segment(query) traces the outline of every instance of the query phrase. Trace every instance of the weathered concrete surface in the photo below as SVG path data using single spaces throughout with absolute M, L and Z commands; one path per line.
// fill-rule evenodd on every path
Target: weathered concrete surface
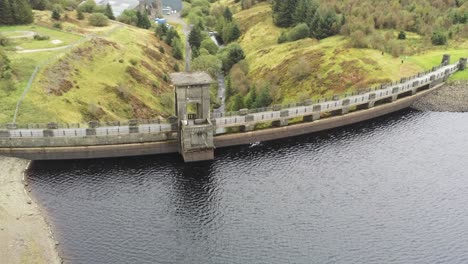
M 23 184 L 23 173 L 29 162 L 25 160 L 10 158 L 0 157 L 0 259 L 0 263 L 11 264 L 27 263 L 48 264 L 56 264 L 61 263 L 58 253 L 56 249 L 56 244 L 50 232 L 49 227 L 36 204 L 28 195 Z
M 400 99 L 392 103 L 384 104 L 370 109 L 353 112 L 345 115 L 332 117 L 318 120 L 310 123 L 304 123 L 288 126 L 276 128 L 272 128 L 261 130 L 243 133 L 232 134 L 220 136 L 214 138 L 215 146 L 218 148 L 240 145 L 251 144 L 257 142 L 261 142 L 296 136 L 316 132 L 348 125 L 379 117 L 411 106 L 414 101 L 431 92 L 441 87 L 443 85 L 439 85 L 432 89 L 421 92 L 413 96 Z
M 33 160 L 52 160 L 75 159 L 109 158 L 118 157 L 135 156 L 161 154 L 174 153 L 178 153 L 178 143 L 175 141 L 166 141 L 164 142 L 157 142 L 134 144 L 108 145 L 76 147 L 52 147 L 30 148 L 20 148 L 0 149 L 0 155 L 14 157 L 18 157 Z
M 99 136 L 77 137 L 53 137 L 31 138 L 22 138 L 19 140 L 14 140 L 7 138 L 0 138 L 0 146 L 15 148 L 30 147 L 34 148 L 49 147 L 69 147 L 80 146 L 87 147 L 85 146 L 107 145 L 130 144 L 141 143 L 156 142 L 160 141 L 173 140 L 177 138 L 177 133 L 171 132 L 167 132 L 161 133 L 130 134 L 115 136 Z M 4 151 L 0 148 L 0 154 Z M 93 129 L 88 130 L 93 131 L 95 136 L 95 132 Z
M 468 112 L 468 81 L 456 81 L 446 85 L 433 93 L 427 95 L 414 102 L 414 103 L 411 107 L 421 111 L 452 112 Z
M 440 84 L 433 88 L 421 92 L 413 96 L 403 98 L 391 103 L 381 105 L 365 110 L 356 111 L 345 115 L 331 117 L 319 120 L 309 123 L 303 123 L 294 125 L 242 133 L 231 134 L 214 137 L 214 145 L 217 148 L 249 144 L 257 142 L 273 140 L 316 132 L 360 122 L 384 115 L 409 107 L 418 99 L 440 88 L 444 84 Z M 153 142 L 134 144 L 112 145 L 73 147 L 53 147 L 0 149 L 0 155 L 18 157 L 35 160 L 59 159 L 82 159 L 131 156 L 175 153 L 179 151 L 177 141 L 163 142 Z

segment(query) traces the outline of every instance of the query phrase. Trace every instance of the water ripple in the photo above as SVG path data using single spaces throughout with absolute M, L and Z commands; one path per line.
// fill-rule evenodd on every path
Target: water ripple
M 270 143 L 262 143 L 254 147 L 246 146 L 217 150 L 215 161 L 184 165 L 176 155 L 85 161 L 51 162 L 34 162 L 28 172 L 28 178 L 35 194 L 50 214 L 67 263 L 468 263 L 468 211 L 465 206 L 468 202 L 468 140 L 468 114 L 406 111 L 393 115 L 343 128 Z

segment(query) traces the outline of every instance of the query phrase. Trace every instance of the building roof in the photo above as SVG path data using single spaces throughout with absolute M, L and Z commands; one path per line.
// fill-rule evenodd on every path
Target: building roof
M 180 72 L 176 73 L 171 73 L 170 76 L 174 85 L 178 86 L 191 85 L 197 85 L 210 84 L 214 82 L 210 75 L 205 72 L 194 72 L 190 73 L 186 72 Z

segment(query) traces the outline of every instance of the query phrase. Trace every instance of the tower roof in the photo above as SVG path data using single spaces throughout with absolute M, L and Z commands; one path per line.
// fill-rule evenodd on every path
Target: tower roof
M 210 75 L 205 72 L 194 72 L 190 73 L 186 72 L 180 72 L 176 73 L 171 73 L 170 76 L 175 86 L 196 85 L 210 84 L 214 82 Z

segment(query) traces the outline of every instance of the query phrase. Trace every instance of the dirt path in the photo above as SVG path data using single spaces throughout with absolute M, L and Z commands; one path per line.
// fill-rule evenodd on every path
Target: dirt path
M 181 24 L 183 28 L 183 32 L 185 36 L 186 41 L 185 46 L 185 52 L 186 56 L 185 57 L 185 70 L 186 72 L 190 71 L 191 55 L 191 50 L 189 42 L 188 43 L 189 36 L 191 29 L 189 25 L 187 25 L 180 15 L 180 13 L 174 13 L 176 14 L 165 15 L 164 17 L 168 22 L 173 23 Z
M 31 200 L 23 184 L 23 172 L 27 168 L 29 161 L 4 157 L 0 157 L 0 258 L 0 262 L 12 264 L 21 263 L 34 263 L 55 264 L 61 262 L 56 249 L 56 243 L 52 237 L 48 226 L 35 202 Z
M 16 36 L 7 36 L 8 39 L 12 39 L 27 38 L 32 38 L 38 33 L 31 31 L 8 31 L 11 32 L 18 33 L 22 33 L 22 35 Z
M 24 50 L 18 50 L 15 52 L 20 53 L 33 53 L 37 52 L 52 51 L 60 50 L 68 48 L 73 46 L 75 44 L 73 44 L 69 45 L 63 46 L 51 48 L 38 49 Z

